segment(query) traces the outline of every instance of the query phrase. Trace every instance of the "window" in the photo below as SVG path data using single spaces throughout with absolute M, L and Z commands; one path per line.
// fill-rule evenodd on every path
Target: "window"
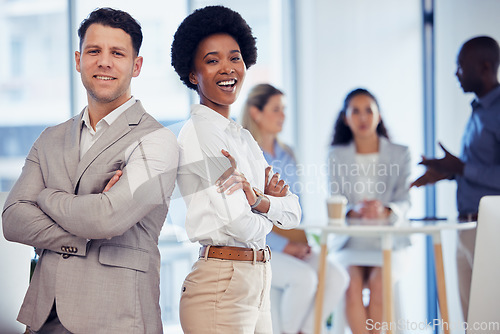
M 207 0 L 161 2 L 150 0 L 143 0 L 140 7 L 135 1 L 127 0 L 101 1 L 97 0 L 79 1 L 51 0 L 18 0 L 14 1 L 0 1 L 0 48 L 5 51 L 0 54 L 0 108 L 2 115 L 0 122 L 0 191 L 9 191 L 19 174 L 25 158 L 31 146 L 44 128 L 62 122 L 81 111 L 87 104 L 86 93 L 74 65 L 74 51 L 80 47 L 77 32 L 80 23 L 95 8 L 106 6 L 127 11 L 142 24 L 144 38 L 140 53 L 145 58 L 140 76 L 132 80 L 132 94 L 141 101 L 146 110 L 163 124 L 171 127 L 174 132 L 180 129 L 180 123 L 189 116 L 189 105 L 197 99 L 181 82 L 170 64 L 170 49 L 174 34 L 178 26 L 188 13 L 197 8 L 216 3 Z M 270 82 L 282 88 L 286 72 L 290 71 L 287 61 L 282 61 L 284 45 L 284 28 L 289 22 L 282 19 L 287 1 L 259 0 L 252 6 L 240 1 L 227 0 L 216 2 L 240 12 L 253 29 L 256 36 L 259 50 L 258 64 L 250 69 L 239 99 L 233 108 L 232 117 L 238 118 L 247 93 L 255 83 Z M 292 123 L 293 117 L 289 117 L 287 123 Z
M 187 89 L 183 86 L 170 63 L 170 48 L 175 31 L 182 20 L 187 14 L 187 4 L 183 1 L 163 1 L 143 0 L 138 7 L 136 1 L 101 1 L 95 0 L 91 1 L 75 1 L 75 25 L 70 32 L 75 35 L 73 49 L 77 51 L 79 41 L 77 35 L 77 30 L 81 21 L 87 17 L 90 12 L 99 7 L 103 6 L 120 9 L 129 12 L 141 25 L 143 32 L 143 43 L 139 54 L 145 58 L 140 75 L 132 80 L 132 93 L 134 97 L 140 99 L 146 110 L 155 118 L 165 124 L 170 124 L 185 119 L 189 111 L 189 98 Z M 77 101 L 78 113 L 87 103 L 86 93 L 77 74 L 75 86 L 78 88 Z
M 0 49 L 4 51 L 0 55 L 0 108 L 2 117 L 0 121 L 0 191 L 9 191 L 18 176 L 25 157 L 34 141 L 45 127 L 64 121 L 71 115 L 69 108 L 69 63 L 67 43 L 68 37 L 67 2 L 62 0 L 43 1 L 39 0 L 31 1 L 0 1 Z

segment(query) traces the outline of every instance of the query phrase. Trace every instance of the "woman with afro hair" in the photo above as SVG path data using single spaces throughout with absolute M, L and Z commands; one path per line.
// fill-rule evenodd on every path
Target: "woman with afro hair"
M 201 103 L 192 106 L 191 115 L 183 127 L 178 138 L 180 149 L 180 166 L 178 172 L 178 183 L 187 207 L 185 226 L 190 241 L 201 243 L 200 257 L 184 281 L 180 304 L 180 320 L 184 333 L 272 333 L 270 310 L 270 284 L 271 280 L 270 253 L 266 243 L 266 236 L 275 224 L 282 228 L 294 228 L 300 223 L 301 211 L 297 196 L 291 193 L 278 174 L 272 174 L 262 152 L 250 133 L 230 118 L 230 108 L 237 98 L 245 78 L 246 70 L 256 62 L 257 54 L 255 39 L 249 26 L 237 12 L 223 6 L 209 6 L 195 11 L 182 22 L 175 34 L 172 46 L 172 64 L 184 84 L 198 93 Z

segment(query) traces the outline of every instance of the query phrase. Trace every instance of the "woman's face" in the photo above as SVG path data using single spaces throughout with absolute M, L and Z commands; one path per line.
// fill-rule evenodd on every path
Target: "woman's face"
M 256 118 L 255 120 L 259 127 L 260 131 L 264 134 L 268 134 L 277 135 L 282 129 L 285 118 L 284 110 L 285 108 L 284 97 L 281 93 L 270 97 L 268 101 L 262 110 L 257 110 L 255 114 Z
M 375 100 L 369 96 L 364 94 L 361 94 L 351 98 L 347 108 L 345 121 L 347 125 L 351 130 L 355 138 L 364 138 L 376 135 L 376 129 L 380 121 L 380 114 Z
M 200 42 L 196 51 L 194 59 L 194 68 L 190 74 L 190 81 L 198 87 L 198 93 L 200 97 L 200 103 L 220 113 L 226 117 L 229 116 L 230 105 L 235 102 L 238 96 L 246 74 L 246 67 L 240 51 L 240 47 L 233 37 L 227 34 L 221 33 L 208 36 Z

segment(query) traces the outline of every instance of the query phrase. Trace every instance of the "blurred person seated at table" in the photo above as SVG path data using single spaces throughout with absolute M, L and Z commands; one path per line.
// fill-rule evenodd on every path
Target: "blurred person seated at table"
M 333 138 L 329 155 L 329 186 L 332 195 L 344 195 L 348 199 L 347 216 L 353 222 L 364 224 L 380 224 L 397 223 L 404 218 L 410 206 L 409 194 L 410 160 L 410 153 L 407 147 L 390 142 L 388 134 L 381 117 L 377 100 L 368 90 L 359 88 L 352 91 L 347 95 L 334 127 Z M 368 319 L 374 322 L 382 322 L 382 255 L 380 238 L 335 236 L 338 251 L 337 255 L 340 262 L 346 266 L 350 276 L 350 283 L 346 293 L 346 317 L 353 334 L 370 332 L 366 327 Z M 409 245 L 409 238 L 403 237 L 395 239 L 395 248 L 399 249 Z M 394 252 L 394 268 L 399 271 L 402 265 L 401 252 Z M 365 308 L 362 292 L 366 286 L 370 291 L 369 303 Z
M 275 228 L 267 237 L 267 242 L 272 251 L 272 279 L 271 286 L 283 291 L 281 302 L 280 327 L 284 333 L 313 333 L 314 319 L 314 304 L 317 285 L 317 272 L 319 255 L 311 250 L 304 232 L 300 230 L 286 231 Z M 285 105 L 283 92 L 268 84 L 260 84 L 251 89 L 245 104 L 242 119 L 242 126 L 249 130 L 263 151 L 265 159 L 289 186 L 291 191 L 299 195 L 300 186 L 297 174 L 297 167 L 295 157 L 291 148 L 278 140 L 278 135 L 282 129 L 285 118 Z M 333 311 L 343 296 L 348 284 L 348 274 L 342 266 L 330 260 L 328 267 L 324 306 L 322 320 L 324 327 L 321 331 L 326 332 L 326 320 Z

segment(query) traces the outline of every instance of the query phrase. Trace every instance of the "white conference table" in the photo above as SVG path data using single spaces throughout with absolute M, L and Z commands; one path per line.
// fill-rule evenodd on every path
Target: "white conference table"
M 447 230 L 464 230 L 476 228 L 476 222 L 469 222 L 459 223 L 457 219 L 443 220 L 427 220 L 423 222 L 410 222 L 406 221 L 401 224 L 389 225 L 386 221 L 384 225 L 376 225 L 379 221 L 365 221 L 357 219 L 347 219 L 344 226 L 318 224 L 309 222 L 305 223 L 296 228 L 311 231 L 320 231 L 320 241 L 321 247 L 318 274 L 318 284 L 315 305 L 315 333 L 320 334 L 326 274 L 326 265 L 328 249 L 327 241 L 329 234 L 340 234 L 361 237 L 380 237 L 382 241 L 383 261 L 383 322 L 389 324 L 394 324 L 392 286 L 392 265 L 391 261 L 393 245 L 393 236 L 398 235 L 408 235 L 417 233 L 429 235 L 433 238 L 438 299 L 442 319 L 444 323 L 449 323 L 442 248 L 441 243 L 441 232 Z M 444 327 L 444 333 L 449 334 L 449 328 Z M 391 333 L 390 329 L 385 333 Z

